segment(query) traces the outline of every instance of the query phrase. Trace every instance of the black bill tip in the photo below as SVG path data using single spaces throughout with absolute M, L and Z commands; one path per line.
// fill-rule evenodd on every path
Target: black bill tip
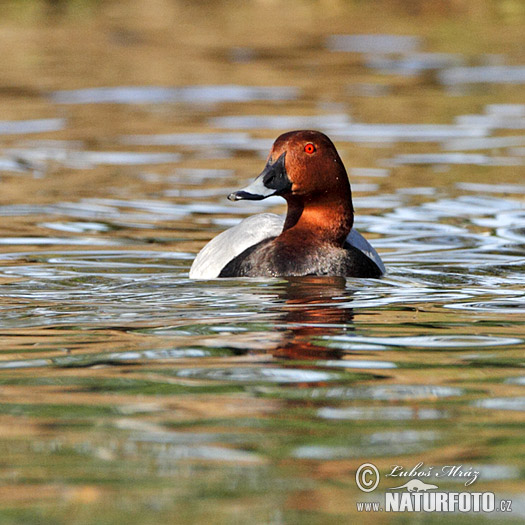
M 245 200 L 261 200 L 265 198 L 265 196 L 261 195 L 254 194 L 241 190 L 229 194 L 228 196 L 228 200 L 232 201 Z

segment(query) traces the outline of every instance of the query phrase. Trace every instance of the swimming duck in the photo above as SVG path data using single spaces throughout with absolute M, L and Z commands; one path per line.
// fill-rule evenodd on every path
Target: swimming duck
M 345 168 L 331 140 L 321 132 L 309 130 L 285 132 L 275 140 L 262 173 L 248 186 L 229 195 L 228 200 L 261 200 L 274 195 L 282 196 L 287 202 L 288 208 L 286 218 L 270 213 L 258 214 L 245 219 L 237 225 L 223 232 L 209 242 L 194 259 L 189 276 L 193 279 L 208 279 L 220 277 L 262 277 L 322 275 L 379 278 L 386 270 L 378 254 L 362 235 L 352 228 L 354 217 L 350 185 Z

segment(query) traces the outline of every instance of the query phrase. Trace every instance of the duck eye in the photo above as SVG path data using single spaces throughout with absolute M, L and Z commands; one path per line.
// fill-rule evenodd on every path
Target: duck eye
M 304 151 L 308 154 L 313 154 L 316 150 L 315 146 L 311 143 L 309 143 L 304 146 Z

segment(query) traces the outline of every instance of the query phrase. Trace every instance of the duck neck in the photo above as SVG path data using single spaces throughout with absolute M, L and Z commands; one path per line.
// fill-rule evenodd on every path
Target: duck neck
M 309 236 L 317 238 L 320 242 L 342 247 L 352 227 L 354 215 L 350 191 L 334 199 L 333 193 L 308 199 L 300 198 L 293 195 L 287 198 L 288 210 L 282 235 L 289 238 Z

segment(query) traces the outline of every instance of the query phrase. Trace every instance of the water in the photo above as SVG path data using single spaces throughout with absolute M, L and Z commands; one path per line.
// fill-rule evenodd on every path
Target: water
M 431 21 L 439 31 L 430 39 L 424 29 L 429 15 L 412 13 L 423 29 L 407 34 L 402 7 L 385 7 L 385 15 L 398 34 L 366 35 L 368 8 L 356 2 L 332 29 L 315 21 L 309 26 L 316 42 L 294 41 L 280 25 L 299 16 L 290 3 L 282 6 L 281 16 L 265 19 L 267 7 L 246 3 L 237 21 L 227 7 L 211 6 L 214 16 L 191 16 L 192 23 L 173 33 L 170 6 L 158 19 L 135 8 L 138 20 L 119 10 L 88 13 L 89 25 L 72 12 L 40 26 L 40 18 L 9 22 L 13 34 L 27 26 L 54 46 L 33 48 L 34 62 L 18 61 L 18 51 L 7 53 L 6 82 L 27 89 L 0 91 L 0 334 L 1 523 L 351 523 L 377 518 L 378 523 L 440 522 L 443 514 L 362 515 L 355 502 L 381 500 L 386 489 L 406 482 L 383 477 L 392 467 L 461 465 L 481 473 L 470 488 L 459 477 L 436 481 L 441 490 L 491 492 L 514 503 L 511 517 L 495 516 L 505 524 L 525 519 L 523 437 L 525 402 L 525 211 L 522 56 L 497 38 L 503 33 L 512 38 L 515 18 L 482 19 L 492 31 L 473 57 L 464 51 L 480 16 L 458 15 L 462 30 L 453 35 L 438 17 Z M 188 280 L 188 271 L 195 254 L 211 238 L 248 215 L 264 211 L 284 212 L 282 200 L 230 203 L 225 197 L 259 172 L 273 140 L 279 133 L 298 127 L 321 129 L 334 138 L 351 177 L 357 225 L 380 253 L 389 271 L 381 280 L 328 278 Z M 378 491 L 366 495 L 356 487 L 355 472 L 362 463 L 374 463 L 383 475 Z M 228 17 L 232 33 L 208 40 L 207 20 Z M 91 70 L 104 46 L 121 51 L 108 56 L 108 68 Z M 57 78 L 40 78 L 36 57 L 45 58 Z M 250 15 L 262 25 L 244 42 L 242 28 Z M 79 33 L 94 46 L 73 56 Z M 188 56 L 172 55 L 181 45 L 194 57 L 188 70 Z M 454 518 L 466 523 L 484 518 L 468 513 Z M 188 45 L 195 31 L 202 40 Z

